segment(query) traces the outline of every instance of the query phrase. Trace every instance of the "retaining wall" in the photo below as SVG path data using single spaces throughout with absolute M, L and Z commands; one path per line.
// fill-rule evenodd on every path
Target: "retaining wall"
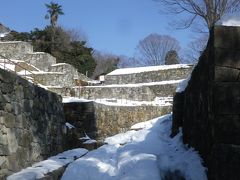
M 0 179 L 4 179 L 6 175 L 10 174 L 41 160 L 62 151 L 64 142 L 63 133 L 63 129 L 65 122 L 63 111 L 63 107 L 61 101 L 61 97 L 32 84 L 18 76 L 9 72 L 0 69 Z
M 192 65 L 188 65 L 180 64 L 182 65 L 178 65 L 158 66 L 154 66 L 155 70 L 150 70 L 153 68 L 151 67 L 152 66 L 144 68 L 147 70 L 137 73 L 132 73 L 130 70 L 129 74 L 127 74 L 111 75 L 111 73 L 105 76 L 105 80 L 104 84 L 108 85 L 111 84 L 128 84 L 143 83 L 156 82 L 170 80 L 174 80 L 185 79 L 191 73 L 192 69 Z M 136 71 L 136 70 L 140 68 L 130 68 Z M 128 68 L 126 68 L 126 71 L 129 71 Z M 122 71 L 125 69 L 121 69 Z
M 0 42 L 0 54 L 6 56 L 8 58 L 20 60 L 23 56 L 24 55 L 28 53 L 32 53 L 33 52 L 33 48 L 31 44 L 27 42 L 17 41 L 11 41 L 9 42 Z
M 193 71 L 192 76 L 185 91 L 180 94 L 176 94 L 174 99 L 173 116 L 173 135 L 177 133 L 179 127 L 183 126 L 183 138 L 184 142 L 192 146 L 199 151 L 205 162 L 208 168 L 208 178 L 211 180 L 223 180 L 228 179 L 235 180 L 239 179 L 240 175 L 239 167 L 240 163 L 240 78 L 240 27 L 232 27 L 216 26 L 211 32 L 210 40 L 209 40 L 207 48 L 201 57 L 198 64 Z
M 132 85 L 127 85 L 119 86 L 115 85 L 103 86 L 86 86 L 80 87 L 80 90 L 78 86 L 74 88 L 76 97 L 79 97 L 87 99 L 97 99 L 108 98 L 125 99 L 141 101 L 152 101 L 157 97 L 173 96 L 178 85 L 178 83 L 174 82 L 176 83 L 162 84 L 164 83 L 154 84 L 150 84 L 138 85 L 140 84 Z
M 76 134 L 81 137 L 84 137 L 84 132 L 88 134 L 92 138 L 99 139 L 97 140 L 102 140 L 106 137 L 114 135 L 118 133 L 125 132 L 130 129 L 131 126 L 137 123 L 152 119 L 171 112 L 171 106 L 150 106 L 145 105 L 141 106 L 121 106 L 117 105 L 115 106 L 111 106 L 94 102 L 93 100 L 89 102 L 81 102 L 65 103 L 64 108 L 66 121 L 70 123 L 75 126 L 77 130 Z M 77 144 L 77 140 L 72 143 L 72 147 Z

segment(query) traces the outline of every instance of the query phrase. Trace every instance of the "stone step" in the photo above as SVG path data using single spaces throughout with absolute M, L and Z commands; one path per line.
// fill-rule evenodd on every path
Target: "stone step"
M 56 64 L 56 58 L 49 54 L 44 52 L 30 52 L 32 53 L 27 53 L 22 56 L 21 59 L 22 60 L 34 66 L 43 71 L 49 71 L 49 70 L 51 67 L 51 65 Z
M 157 82 L 161 81 L 174 80 L 185 79 L 191 72 L 193 67 L 192 65 L 184 64 L 179 64 L 175 65 L 171 65 L 153 66 L 146 67 L 130 68 L 118 69 L 113 71 L 105 76 L 105 79 L 104 84 L 108 85 L 113 84 L 129 84 L 142 83 Z
M 152 101 L 157 97 L 168 97 L 166 96 L 172 97 L 175 92 L 179 82 L 183 81 L 181 80 L 175 80 L 171 81 L 165 81 L 150 83 L 129 84 L 121 85 L 116 84 L 114 85 L 94 86 L 73 87 L 74 96 L 79 97 L 86 99 L 101 99 L 105 98 L 109 99 L 113 98 L 118 99 L 126 99 L 140 101 Z

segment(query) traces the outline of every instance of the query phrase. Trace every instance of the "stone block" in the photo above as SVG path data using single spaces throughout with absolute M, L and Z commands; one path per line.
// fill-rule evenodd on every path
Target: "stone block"
M 215 83 L 213 92 L 214 104 L 214 111 L 217 115 L 226 114 L 238 115 L 240 112 L 239 113 L 240 105 L 240 82 L 235 82 L 237 83 L 231 82 L 226 82 L 224 83 Z
M 212 155 L 211 153 L 212 159 L 210 167 L 210 173 L 209 171 L 210 176 L 209 179 L 216 180 L 228 180 L 226 179 L 233 180 L 239 180 L 240 174 L 239 168 L 240 162 L 240 146 L 228 144 L 217 144 L 213 146 Z
M 16 129 L 13 128 L 9 129 L 8 127 L 7 132 L 7 137 L 8 145 L 8 149 L 11 154 L 16 152 L 18 148 L 18 143 Z
M 232 68 L 239 69 L 240 69 L 240 50 L 228 49 L 224 49 L 216 48 L 214 51 L 215 58 L 214 59 L 215 65 L 219 66 Z
M 5 166 L 7 160 L 6 156 L 0 156 L 0 169 L 3 169 L 4 165 L 6 168 L 6 164 Z
M 8 156 L 10 153 L 7 145 L 1 145 L 0 143 L 0 156 Z
M 240 69 L 231 68 L 227 67 L 215 66 L 215 75 L 214 79 L 215 81 L 224 82 L 240 82 Z
M 216 142 L 220 143 L 229 144 L 233 144 L 240 145 L 240 115 L 220 115 L 222 116 L 217 116 L 215 117 L 214 128 L 214 138 Z
M 14 128 L 15 126 L 15 122 L 16 118 L 13 114 L 9 113 L 5 113 L 4 116 L 4 123 L 7 128 Z
M 4 134 L 0 132 L 0 145 L 8 145 L 7 134 Z
M 8 103 L 7 103 L 6 102 L 4 110 L 9 113 L 11 113 L 13 109 L 12 104 Z
M 1 83 L 1 89 L 2 93 L 7 94 L 11 94 L 13 92 L 14 88 L 13 84 L 11 83 Z
M 239 27 L 223 26 L 215 26 L 214 29 L 214 47 L 217 48 L 223 48 L 231 50 L 235 49 L 236 50 L 240 50 L 240 29 Z

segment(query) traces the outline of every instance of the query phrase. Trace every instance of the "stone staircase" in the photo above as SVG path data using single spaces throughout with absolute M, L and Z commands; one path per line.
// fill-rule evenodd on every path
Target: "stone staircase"
M 66 90 L 74 86 L 78 85 L 78 82 L 84 82 L 89 84 L 96 83 L 82 74 L 78 73 L 78 72 L 72 65 L 65 63 L 56 63 L 56 58 L 47 53 L 41 52 L 34 52 L 31 44 L 27 42 L 17 41 L 12 41 L 8 42 L 0 42 L 0 55 L 7 58 L 0 59 L 0 68 L 12 71 L 25 78 L 30 80 L 39 85 L 49 90 L 56 92 L 54 89 L 61 89 L 61 95 L 72 95 Z

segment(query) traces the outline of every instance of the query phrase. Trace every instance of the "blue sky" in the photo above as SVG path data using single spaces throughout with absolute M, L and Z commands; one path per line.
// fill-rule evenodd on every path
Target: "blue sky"
M 161 15 L 159 12 L 160 8 L 159 4 L 151 0 L 64 0 L 55 0 L 54 2 L 61 4 L 66 15 L 59 17 L 58 24 L 68 28 L 82 31 L 88 37 L 89 45 L 95 49 L 119 55 L 123 55 L 132 56 L 139 41 L 151 33 L 166 34 L 175 37 L 180 43 L 183 48 L 187 46 L 188 42 L 193 38 L 191 33 L 187 30 L 176 31 L 171 29 L 168 24 L 173 16 Z M 1 2 L 0 21 L 2 23 L 10 28 L 20 32 L 25 31 L 29 31 L 36 27 L 43 28 L 49 23 L 44 17 L 46 13 L 45 3 L 49 3 L 49 0 L 8 0 Z

